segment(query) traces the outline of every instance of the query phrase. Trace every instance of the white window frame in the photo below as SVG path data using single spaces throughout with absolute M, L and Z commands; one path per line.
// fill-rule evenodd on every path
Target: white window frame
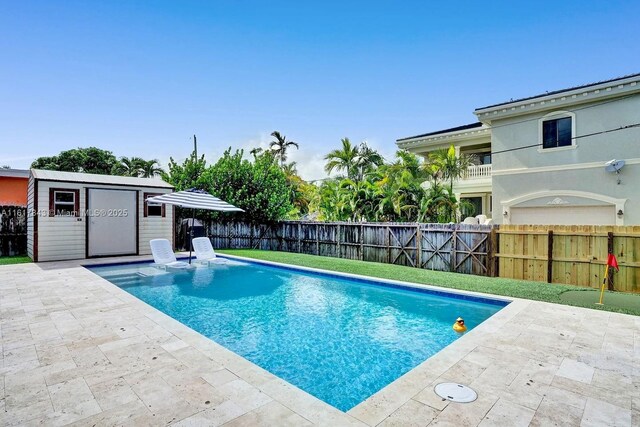
M 53 201 L 53 208 L 55 216 L 74 216 L 76 215 L 61 214 L 57 214 L 58 208 L 57 210 L 58 205 L 71 206 L 71 213 L 75 213 L 76 199 L 76 192 L 73 190 L 54 190 Z M 73 198 L 72 202 L 61 201 L 57 201 L 57 194 L 64 193 L 72 194 Z
M 162 206 L 162 204 L 160 203 L 151 202 L 147 202 L 147 217 L 163 217 Z M 157 214 L 151 214 L 153 213 L 148 209 L 154 207 L 159 207 L 159 213 Z
M 145 206 L 144 207 L 144 217 L 157 218 L 164 218 L 166 215 L 165 207 L 163 203 L 150 202 L 146 199 L 157 196 L 162 195 L 162 193 L 149 193 L 145 192 L 143 194 Z M 160 214 L 150 214 L 149 207 L 160 207 Z
M 559 151 L 572 150 L 577 148 L 576 131 L 576 118 L 575 113 L 568 111 L 555 111 L 545 115 L 538 120 L 538 152 L 541 153 L 555 152 Z M 571 144 L 572 145 L 552 148 L 543 148 L 543 139 L 544 135 L 543 128 L 544 122 L 552 120 L 562 119 L 563 118 L 571 118 Z

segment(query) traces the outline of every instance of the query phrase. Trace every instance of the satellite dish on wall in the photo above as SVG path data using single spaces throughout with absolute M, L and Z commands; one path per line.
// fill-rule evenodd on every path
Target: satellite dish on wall
M 605 170 L 608 172 L 612 173 L 616 173 L 617 177 L 617 184 L 618 184 L 622 183 L 619 177 L 620 171 L 624 166 L 625 165 L 625 161 L 623 160 L 619 160 L 613 159 L 605 163 Z
M 605 163 L 605 170 L 608 172 L 614 172 L 619 173 L 618 171 L 623 168 L 624 164 L 625 166 L 625 161 L 623 160 L 618 160 L 614 159 Z

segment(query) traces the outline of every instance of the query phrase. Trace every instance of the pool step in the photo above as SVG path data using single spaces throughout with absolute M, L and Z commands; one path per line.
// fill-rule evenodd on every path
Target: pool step
M 133 273 L 122 274 L 124 273 L 108 275 L 102 276 L 107 280 L 119 285 L 130 284 L 140 284 L 141 280 L 149 276 L 142 273 L 137 272 Z

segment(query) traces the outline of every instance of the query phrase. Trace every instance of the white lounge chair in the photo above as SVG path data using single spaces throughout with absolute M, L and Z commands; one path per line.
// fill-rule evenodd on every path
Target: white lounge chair
M 183 261 L 178 261 L 175 256 L 170 243 L 167 239 L 152 239 L 150 243 L 151 250 L 156 266 L 171 269 L 183 269 L 190 268 L 189 264 Z
M 465 224 L 477 224 L 479 223 L 477 218 L 473 217 L 466 217 L 462 223 Z
M 192 243 L 196 258 L 198 262 L 210 264 L 225 264 L 228 262 L 227 259 L 217 257 L 210 240 L 206 237 L 193 238 Z

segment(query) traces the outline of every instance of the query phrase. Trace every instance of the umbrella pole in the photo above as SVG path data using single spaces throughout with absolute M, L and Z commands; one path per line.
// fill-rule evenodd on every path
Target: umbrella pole
M 190 230 L 189 252 L 189 264 L 191 264 L 192 249 L 193 231 L 195 216 L 195 210 L 193 207 L 192 212 L 192 220 Z

